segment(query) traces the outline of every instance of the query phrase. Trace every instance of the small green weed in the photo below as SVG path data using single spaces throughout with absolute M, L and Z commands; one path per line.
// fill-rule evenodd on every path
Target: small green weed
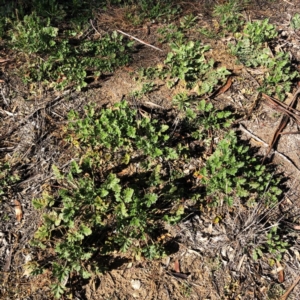
M 300 14 L 296 13 L 291 20 L 290 23 L 291 28 L 296 29 L 294 30 L 298 30 L 300 27 Z
M 16 49 L 24 52 L 28 54 L 35 53 L 39 53 L 48 52 L 54 50 L 54 46 L 56 45 L 55 39 L 58 34 L 58 28 L 50 26 L 50 18 L 42 19 L 34 13 L 33 14 L 24 16 L 24 20 L 22 22 L 18 21 L 14 22 L 11 29 L 10 34 L 12 49 Z
M 191 295 L 192 291 L 192 287 L 189 283 L 183 282 L 182 283 L 180 286 L 181 293 L 185 298 L 189 298 Z
M 230 127 L 234 119 L 231 112 L 225 109 L 221 111 L 215 110 L 210 102 L 206 102 L 205 100 L 197 101 L 197 104 L 195 106 L 195 100 L 189 97 L 186 101 L 187 103 L 188 99 L 191 106 L 188 108 L 186 108 L 186 119 L 183 121 L 191 134 L 192 137 L 196 140 L 205 140 L 209 135 L 209 131 L 216 132 L 222 129 Z
M 248 67 L 257 67 L 263 65 L 267 60 L 272 61 L 272 56 L 269 49 L 267 48 L 260 47 L 252 44 L 249 38 L 245 37 L 241 38 L 241 36 L 237 34 L 237 43 L 235 44 L 229 44 L 229 47 L 232 54 L 237 56 L 240 62 L 247 66 Z
M 176 108 L 181 111 L 186 111 L 187 108 L 194 102 L 199 101 L 195 98 L 191 97 L 186 93 L 188 92 L 183 92 L 175 95 L 172 100 L 173 103 Z
M 225 79 L 230 73 L 226 68 L 222 67 L 216 70 L 213 68 L 214 62 L 211 58 L 208 62 L 203 54 L 211 48 L 207 45 L 202 46 L 199 42 L 189 41 L 187 44 L 179 46 L 175 44 L 171 45 L 172 52 L 168 53 L 166 60 L 164 62 L 167 68 L 166 76 L 170 78 L 168 85 L 171 87 L 175 84 L 177 78 L 182 80 L 188 89 L 194 88 L 198 95 L 208 94 L 212 92 L 214 87 L 221 81 Z
M 202 27 L 198 29 L 199 33 L 211 39 L 216 38 L 218 37 L 218 33 L 214 30 L 203 27 Z
M 187 15 L 181 18 L 180 23 L 180 28 L 184 29 L 188 29 L 194 26 L 196 22 L 197 18 L 198 19 L 197 15 L 196 17 L 192 14 L 188 14 L 190 15 Z
M 149 68 L 143 71 L 142 75 L 149 79 L 153 78 L 153 75 L 157 75 L 162 79 L 166 79 L 168 87 L 172 88 L 178 83 L 178 79 L 188 89 L 193 89 L 199 95 L 203 95 L 209 93 L 211 93 L 218 83 L 224 81 L 230 73 L 224 66 L 214 70 L 214 62 L 211 58 L 208 62 L 204 55 L 211 47 L 207 45 L 201 45 L 199 41 L 194 42 L 190 41 L 179 46 L 175 43 L 171 44 L 171 52 L 169 52 L 163 66 L 160 68 Z
M 276 227 L 272 227 L 267 233 L 266 236 L 266 240 L 264 244 L 259 246 L 254 249 L 253 250 L 252 256 L 254 260 L 256 260 L 261 257 L 263 257 L 265 252 L 273 254 L 275 259 L 279 261 L 282 259 L 282 255 L 286 252 L 289 247 L 289 243 L 282 238 L 282 234 L 279 234 L 279 228 L 275 226 Z
M 143 84 L 141 90 L 137 90 L 131 93 L 132 96 L 139 98 L 157 89 L 157 85 L 155 83 L 151 82 L 148 82 Z
M 181 25 L 177 26 L 174 24 L 169 24 L 163 27 L 158 29 L 158 33 L 160 36 L 159 41 L 162 43 L 169 43 L 178 45 L 183 45 L 186 41 L 187 30 L 195 26 L 198 17 L 191 14 L 186 16 L 185 16 L 180 19 L 180 24 Z
M 291 90 L 293 80 L 299 77 L 298 72 L 293 69 L 288 55 L 283 52 L 279 52 L 274 56 L 268 46 L 266 48 L 264 43 L 271 40 L 277 36 L 277 33 L 274 26 L 269 23 L 268 18 L 267 20 L 248 23 L 242 33 L 236 35 L 237 41 L 235 45 L 231 44 L 229 46 L 232 54 L 237 56 L 242 63 L 249 67 L 257 67 L 262 66 L 268 69 L 263 78 L 260 89 L 258 90 L 270 95 L 275 94 L 278 98 L 282 100 L 285 98 L 285 94 Z
M 288 242 L 284 241 L 282 238 L 282 234 L 279 234 L 279 228 L 277 227 L 272 227 L 268 233 L 267 236 L 267 241 L 265 246 L 267 251 L 270 253 L 274 254 L 277 260 L 281 260 L 282 256 L 282 255 L 289 247 L 290 246 Z
M 158 29 L 158 34 L 160 35 L 159 40 L 162 43 L 175 43 L 178 45 L 182 45 L 186 38 L 184 33 L 180 28 L 173 24 L 170 24 L 168 25 Z
M 244 29 L 244 34 L 249 38 L 251 43 L 254 44 L 258 44 L 269 41 L 275 38 L 278 34 L 276 30 L 275 26 L 269 23 L 269 19 L 266 19 L 262 21 L 257 21 L 249 23 L 247 23 Z
M 12 174 L 10 165 L 6 162 L 7 163 L 1 163 L 0 161 L 0 196 L 7 194 L 12 184 L 13 184 L 19 180 L 19 176 L 16 174 Z
M 264 79 L 262 87 L 258 90 L 270 95 L 274 92 L 280 100 L 284 100 L 287 92 L 290 92 L 292 84 L 294 79 L 299 78 L 299 73 L 295 70 L 293 70 L 291 64 L 290 59 L 288 53 L 280 52 L 273 59 L 265 60 L 264 64 L 269 68 L 269 73 Z
M 186 44 L 179 46 L 172 44 L 171 47 L 172 52 L 169 52 L 166 59 L 164 63 L 170 71 L 170 78 L 178 78 L 189 84 L 195 83 L 198 78 L 202 75 L 206 74 L 208 70 L 213 66 L 213 60 L 207 63 L 203 53 L 209 50 L 211 48 L 208 46 L 201 46 L 199 42 L 190 41 Z
M 234 132 L 229 132 L 224 139 L 219 142 L 214 153 L 207 159 L 205 167 L 199 170 L 198 174 L 203 178 L 201 182 L 205 186 L 207 195 L 210 203 L 214 205 L 218 205 L 224 202 L 231 206 L 235 201 L 236 198 L 243 199 L 250 198 L 251 194 L 255 193 L 257 198 L 264 202 L 266 206 L 272 206 L 276 204 L 278 197 L 282 192 L 278 187 L 279 179 L 275 179 L 257 159 L 249 154 L 249 148 L 238 144 L 236 136 Z
M 220 22 L 221 27 L 222 26 L 223 30 L 231 32 L 237 32 L 241 27 L 244 23 L 241 12 L 241 4 L 246 1 L 241 1 L 231 0 L 224 4 L 214 6 L 214 15 L 219 18 Z
M 86 86 L 87 72 L 90 72 L 92 77 L 97 77 L 106 72 L 111 72 L 117 67 L 128 63 L 129 59 L 129 55 L 128 51 L 133 43 L 128 43 L 124 42 L 123 37 L 114 32 L 110 35 L 105 35 L 99 40 L 91 40 L 79 41 L 78 45 L 71 44 L 71 39 L 77 32 L 69 32 L 63 37 L 58 38 L 58 28 L 50 26 L 50 19 L 42 19 L 34 14 L 29 16 L 25 16 L 23 22 L 16 22 L 10 32 L 11 39 L 10 44 L 12 48 L 28 55 L 26 58 L 27 61 L 21 70 L 24 74 L 23 78 L 26 83 L 33 82 L 42 82 L 58 89 L 62 89 L 69 85 L 75 85 L 78 90 Z
M 276 300 L 281 298 L 285 292 L 285 290 L 281 283 L 278 283 L 274 282 L 271 286 L 267 292 L 268 299 L 271 300 Z
M 129 108 L 126 102 L 122 102 L 116 106 L 119 110 L 107 110 L 100 115 L 98 119 L 95 119 L 93 107 L 87 107 L 86 110 L 87 117 L 84 119 L 79 121 L 74 124 L 70 123 L 70 129 L 74 130 L 76 137 L 75 142 L 70 135 L 69 141 L 77 144 L 77 139 L 81 146 L 88 146 L 96 147 L 101 145 L 114 152 L 119 148 L 121 148 L 129 154 L 139 148 L 145 155 L 148 155 L 153 158 L 164 155 L 165 159 L 173 159 L 178 156 L 168 147 L 161 146 L 170 138 L 165 132 L 168 130 L 169 126 L 165 125 L 160 125 L 156 119 L 152 121 L 148 118 L 144 118 L 141 120 L 135 120 L 136 111 Z M 79 116 L 74 112 L 70 113 L 70 120 L 76 120 Z M 146 134 L 147 139 L 144 138 Z
M 137 0 L 131 2 L 132 6 L 128 10 L 127 17 L 133 25 L 138 25 L 142 24 L 146 20 L 160 20 L 165 22 L 170 20 L 171 18 L 180 13 L 181 10 L 180 5 L 174 5 L 173 1 L 167 0 L 163 1 L 157 0 L 153 1 L 145 0 Z

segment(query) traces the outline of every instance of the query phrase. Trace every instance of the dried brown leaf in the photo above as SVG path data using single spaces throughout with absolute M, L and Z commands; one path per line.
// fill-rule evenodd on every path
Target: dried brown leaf
M 22 208 L 20 202 L 18 200 L 14 200 L 15 206 L 15 208 L 16 218 L 18 222 L 21 222 L 23 215 Z
M 284 273 L 283 268 L 279 261 L 276 261 L 277 268 L 278 272 L 277 270 L 278 276 L 278 281 L 281 283 L 285 282 L 284 281 Z
M 219 89 L 220 90 L 216 93 L 216 97 L 217 96 L 224 93 L 231 87 L 232 83 L 232 76 L 229 76 L 225 85 Z
M 170 272 L 170 274 L 176 277 L 183 279 L 187 279 L 189 275 L 187 274 L 174 272 Z
M 291 287 L 287 290 L 285 294 L 281 296 L 280 300 L 286 300 L 291 292 L 298 283 L 300 280 L 300 276 L 298 276 L 295 280 Z
M 4 63 L 10 61 L 10 59 L 4 59 L 0 58 L 0 63 Z
M 180 268 L 179 261 L 178 260 L 175 260 L 174 265 L 174 269 L 176 273 L 182 273 L 180 272 Z

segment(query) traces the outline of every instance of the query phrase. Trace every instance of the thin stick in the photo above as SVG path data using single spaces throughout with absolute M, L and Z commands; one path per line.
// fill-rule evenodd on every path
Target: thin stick
M 163 50 L 154 46 L 139 39 L 120 30 L 118 30 L 116 31 L 131 38 L 143 44 L 159 51 L 163 51 Z
M 261 139 L 250 132 L 241 124 L 239 129 L 241 130 L 252 137 L 254 139 L 260 142 L 266 146 L 267 148 L 269 145 Z M 300 171 L 293 161 L 292 161 L 284 155 L 281 153 L 273 149 L 274 153 L 279 155 L 282 158 L 294 166 L 299 173 Z
M 293 6 L 294 6 L 294 4 L 286 0 L 282 0 L 285 2 Z
M 118 30 L 116 31 L 131 38 L 145 45 L 153 48 L 160 51 L 164 51 L 163 50 L 154 46 L 139 39 L 122 31 L 120 30 Z M 90 22 L 94 30 L 100 35 L 101 35 L 99 31 L 97 30 L 93 24 L 92 20 L 90 20 Z
M 1 93 L 3 100 L 4 104 L 7 106 L 8 106 L 8 102 L 7 102 L 3 92 L 1 88 Z
M 262 161 L 262 163 L 264 162 L 270 152 L 277 142 L 281 133 L 288 123 L 290 119 L 289 115 L 284 114 L 281 118 L 280 122 L 274 134 L 273 135 L 272 139 L 269 144 L 269 146 L 267 152 L 264 157 Z M 300 94 L 300 88 L 299 86 L 295 93 L 291 102 L 288 106 L 287 108 L 288 112 L 291 108 L 294 108 L 296 102 L 299 94 Z M 264 98 L 269 97 L 264 94 L 263 93 Z
M 90 18 L 90 21 L 91 25 L 96 32 L 101 36 L 102 36 L 98 30 L 94 27 L 93 22 Z
M 292 285 L 280 299 L 281 300 L 286 300 L 291 292 L 298 283 L 300 280 L 300 276 L 298 276 Z
M 265 102 L 267 105 L 276 110 L 283 113 L 288 115 L 292 117 L 298 122 L 300 123 L 300 112 L 296 109 L 287 105 L 286 104 L 281 102 L 276 99 L 269 96 L 265 94 L 262 94 L 263 98 L 269 101 L 270 102 Z

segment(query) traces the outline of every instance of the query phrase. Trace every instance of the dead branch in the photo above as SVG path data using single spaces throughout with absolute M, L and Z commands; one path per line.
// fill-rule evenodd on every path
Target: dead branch
M 284 114 L 281 119 L 279 124 L 273 136 L 271 141 L 270 141 L 268 150 L 263 159 L 262 162 L 264 162 L 264 161 L 278 140 L 281 133 L 288 123 L 290 119 L 290 116 L 286 114 Z M 296 102 L 298 96 L 300 92 L 300 88 L 298 88 L 294 95 L 292 100 L 290 104 L 288 105 L 287 110 L 290 111 L 294 106 Z M 264 94 L 263 95 L 264 98 L 268 98 L 268 96 Z
M 277 111 L 285 114 L 291 117 L 300 125 L 300 111 L 292 107 L 290 107 L 284 103 L 281 102 L 276 99 L 269 96 L 265 94 L 262 94 L 263 98 L 269 102 L 263 102 L 273 109 Z
M 286 300 L 291 292 L 298 283 L 300 280 L 300 276 L 298 276 L 292 285 L 280 299 L 281 300 Z

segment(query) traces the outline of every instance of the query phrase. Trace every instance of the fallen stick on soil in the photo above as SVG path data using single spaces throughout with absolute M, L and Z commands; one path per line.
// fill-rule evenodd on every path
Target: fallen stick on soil
M 163 51 L 163 50 L 154 46 L 139 39 L 120 30 L 115 30 L 118 32 L 131 38 L 145 45 L 153 48 L 159 51 Z
M 241 130 L 252 137 L 254 139 L 264 144 L 264 146 L 268 147 L 269 145 L 261 139 L 253 134 L 254 133 L 249 132 L 242 124 L 240 124 L 239 129 Z M 299 168 L 295 165 L 295 163 L 288 158 L 286 156 L 279 152 L 273 149 L 274 153 L 276 154 L 285 160 L 289 163 L 293 165 L 298 172 L 300 172 Z
M 285 127 L 286 127 L 290 120 L 290 116 L 286 114 L 283 114 L 281 118 L 280 122 L 274 134 L 273 135 L 272 139 L 269 144 L 268 150 L 263 159 L 262 162 L 266 159 L 268 155 L 277 142 L 281 133 L 282 133 Z M 287 107 L 286 110 L 289 111 L 294 108 L 294 107 L 297 102 L 298 95 L 300 94 L 300 88 L 299 86 L 295 93 L 291 102 Z M 262 94 L 262 96 L 266 99 L 271 100 L 270 97 L 265 94 Z
M 286 0 L 282 0 L 285 2 L 293 6 L 294 6 L 294 4 Z
M 291 292 L 298 283 L 300 280 L 300 276 L 298 276 L 292 285 L 280 299 L 281 300 L 286 300 Z
M 269 102 L 263 102 L 265 103 L 270 107 L 274 109 L 279 112 L 283 113 L 291 117 L 300 125 L 300 113 L 297 109 L 290 107 L 287 105 L 281 102 L 276 99 L 269 96 L 265 94 L 262 94 L 263 98 Z

